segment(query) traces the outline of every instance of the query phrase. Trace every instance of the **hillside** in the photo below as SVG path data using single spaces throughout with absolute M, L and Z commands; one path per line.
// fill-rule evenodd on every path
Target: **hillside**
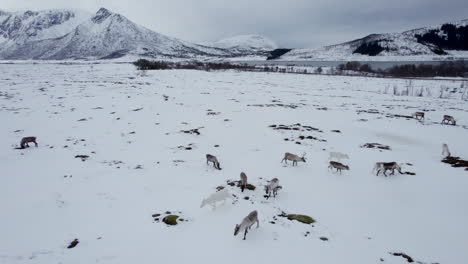
M 468 20 L 456 22 L 430 27 L 411 30 L 399 33 L 372 34 L 363 38 L 340 44 L 314 49 L 295 49 L 281 57 L 282 60 L 385 60 L 404 60 L 462 58 L 468 58 L 468 25 Z

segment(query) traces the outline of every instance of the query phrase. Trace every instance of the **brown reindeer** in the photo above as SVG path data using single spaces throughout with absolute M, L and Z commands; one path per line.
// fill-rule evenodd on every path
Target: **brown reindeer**
M 377 162 L 374 167 L 373 171 L 377 170 L 376 177 L 382 171 L 385 177 L 387 177 L 386 172 L 387 170 L 391 170 L 392 171 L 390 175 L 394 175 L 395 171 L 395 169 L 401 174 L 403 174 L 401 170 L 401 167 L 395 162 Z
M 425 113 L 423 112 L 416 112 L 412 114 L 413 117 L 418 120 L 422 120 L 425 119 Z
M 328 168 L 331 169 L 335 168 L 337 172 L 339 171 L 341 175 L 342 170 L 349 170 L 349 166 L 343 164 L 335 161 L 330 161 L 329 164 Z
M 36 141 L 36 137 L 23 137 L 21 140 L 20 144 L 20 148 L 23 149 L 29 147 L 29 144 L 27 144 L 31 142 L 34 143 L 37 148 L 38 146 L 38 145 Z
M 287 164 L 287 160 L 293 161 L 293 167 L 295 164 L 296 166 L 298 161 L 305 162 L 306 162 L 305 157 L 305 152 L 302 156 L 301 158 L 300 156 L 287 152 L 286 152 L 282 161 L 280 162 L 284 162 L 283 161 Z
M 209 162 L 212 162 L 214 167 L 219 170 L 221 170 L 220 165 L 217 158 L 216 157 L 216 156 L 210 154 L 206 154 L 207 164 L 209 164 Z
M 447 124 L 451 123 L 452 125 L 456 125 L 456 122 L 453 116 L 448 115 L 444 115 L 441 124 Z

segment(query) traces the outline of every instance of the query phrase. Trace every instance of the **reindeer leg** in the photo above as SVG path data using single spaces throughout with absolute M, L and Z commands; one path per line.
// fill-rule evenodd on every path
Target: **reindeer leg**
M 243 240 L 246 240 L 246 235 L 248 231 L 246 227 L 245 229 L 244 236 Z

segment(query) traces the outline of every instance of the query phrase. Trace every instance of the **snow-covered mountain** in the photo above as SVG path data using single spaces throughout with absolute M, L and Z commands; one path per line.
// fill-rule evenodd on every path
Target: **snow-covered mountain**
M 272 40 L 263 36 L 251 34 L 252 35 L 240 35 L 223 39 L 209 45 L 211 46 L 223 49 L 227 49 L 237 54 L 256 54 L 269 52 L 279 47 L 273 40 Z
M 36 11 L 14 12 L 7 12 L 0 10 L 0 45 L 4 46 L 16 44 L 22 44 L 31 41 L 41 40 L 60 37 L 70 32 L 80 24 L 91 17 L 92 14 L 78 10 L 52 10 Z
M 394 58 L 413 57 L 438 57 L 443 56 L 447 57 L 468 56 L 468 52 L 460 52 L 460 50 L 468 50 L 460 46 L 463 46 L 463 42 L 467 42 L 468 20 L 465 20 L 457 22 L 406 31 L 402 33 L 371 34 L 363 38 L 340 44 L 322 47 L 315 49 L 295 49 L 280 58 L 284 60 L 369 60 Z M 456 45 L 448 44 L 450 31 L 453 31 L 456 36 Z M 434 40 L 434 36 L 439 36 L 440 39 Z M 449 29 L 452 26 L 453 30 Z
M 232 46 L 226 41 L 217 46 L 198 45 L 163 35 L 136 24 L 120 14 L 114 13 L 102 7 L 95 15 L 78 14 L 71 11 L 58 11 L 54 10 L 38 12 L 27 11 L 23 13 L 15 13 L 1 12 L 0 17 L 0 28 L 3 38 L 0 42 L 0 59 L 101 59 L 116 58 L 124 56 L 139 56 L 165 58 L 225 57 L 242 56 L 263 53 L 275 45 L 272 41 L 256 36 L 250 36 L 231 40 Z

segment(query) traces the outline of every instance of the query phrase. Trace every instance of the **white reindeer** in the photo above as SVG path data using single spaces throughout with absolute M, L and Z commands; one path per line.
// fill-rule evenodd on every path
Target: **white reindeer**
M 259 227 L 259 223 L 257 211 L 256 210 L 249 213 L 249 215 L 244 218 L 240 224 L 236 224 L 234 234 L 235 237 L 239 232 L 240 230 L 244 230 L 244 236 L 243 240 L 246 240 L 246 235 L 248 231 L 249 229 L 250 231 L 251 226 L 255 224 L 256 221 L 257 225 L 257 229 Z
M 451 154 L 449 150 L 448 145 L 444 143 L 442 146 L 442 155 L 444 158 L 452 156 L 451 155 Z
M 226 188 L 222 190 L 214 193 L 212 194 L 207 198 L 202 200 L 202 202 L 200 208 L 201 208 L 208 204 L 211 205 L 213 210 L 216 209 L 216 205 L 217 203 L 222 201 L 223 203 L 222 202 L 223 206 L 227 198 L 233 200 L 233 198 L 229 191 Z
M 330 152 L 329 155 L 329 161 L 336 161 L 340 162 L 342 158 L 343 159 L 349 159 L 349 156 L 346 154 L 339 152 Z
M 306 154 L 304 153 L 301 158 L 300 156 L 287 152 L 286 152 L 282 161 L 280 162 L 284 162 L 283 161 L 287 164 L 287 160 L 293 161 L 293 167 L 295 164 L 296 166 L 298 161 L 305 162 L 306 162 L 305 157 Z
M 271 193 L 273 193 L 273 197 L 276 197 L 278 189 L 282 188 L 279 185 L 279 180 L 278 178 L 274 178 L 268 183 L 270 184 L 265 185 L 265 191 L 267 196 L 267 200 L 271 195 Z

